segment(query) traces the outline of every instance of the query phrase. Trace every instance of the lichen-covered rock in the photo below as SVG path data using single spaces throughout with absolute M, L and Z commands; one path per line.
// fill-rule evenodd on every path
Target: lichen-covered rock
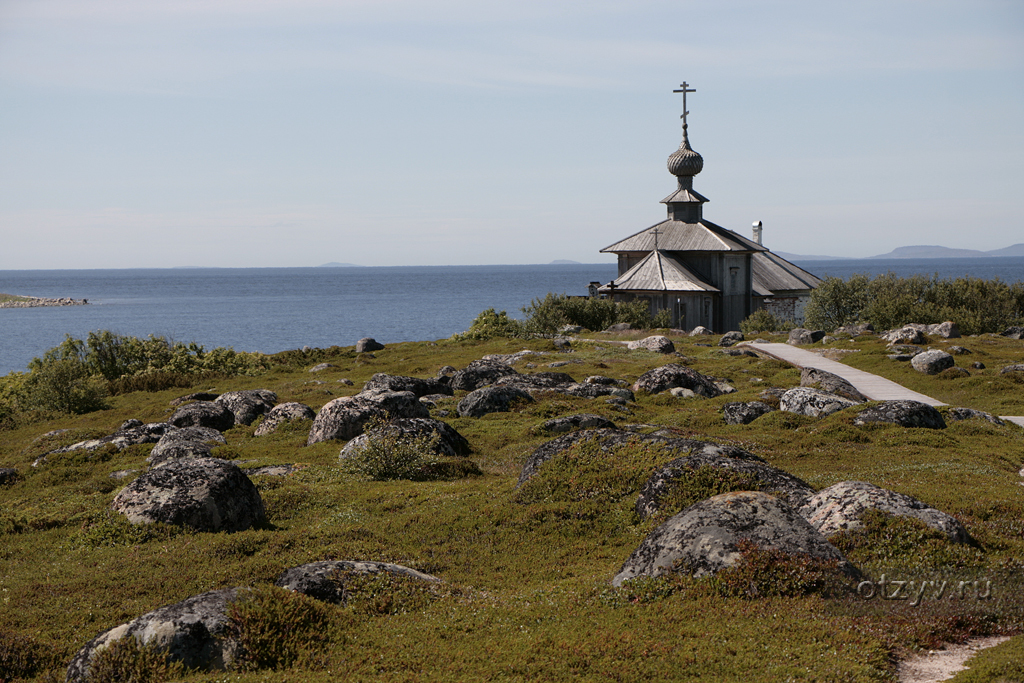
M 931 375 L 937 374 L 955 365 L 955 361 L 951 354 L 936 349 L 923 352 L 914 356 L 911 360 L 912 367 L 919 372 Z
M 494 384 L 500 377 L 519 374 L 516 370 L 504 363 L 496 361 L 482 359 L 471 362 L 465 369 L 456 372 L 452 377 L 450 386 L 454 390 L 473 391 L 482 387 Z
M 689 331 L 689 336 L 709 336 L 713 334 L 713 331 L 706 327 L 702 326 L 698 326 Z
M 336 365 L 329 363 L 324 362 L 313 366 L 309 370 L 310 373 L 315 373 L 325 371 L 331 368 L 337 367 Z
M 135 445 L 158 442 L 171 426 L 167 423 L 155 423 L 143 424 L 137 420 L 130 420 L 122 424 L 121 428 L 109 435 L 94 439 L 89 439 L 56 449 L 50 453 L 62 453 L 80 450 L 92 451 L 109 445 L 119 451 L 130 446 Z
M 508 412 L 516 403 L 530 403 L 534 401 L 533 397 L 525 390 L 515 385 L 509 386 L 486 386 L 475 390 L 466 395 L 457 405 L 458 414 L 463 417 L 474 417 L 478 418 L 490 413 L 499 412 Z
M 214 445 L 226 444 L 226 440 L 220 431 L 207 427 L 189 427 L 181 428 L 171 427 L 154 447 L 146 459 L 152 466 L 158 466 L 173 459 L 210 457 Z
M 762 549 L 835 561 L 841 571 L 851 574 L 857 573 L 842 554 L 789 505 L 770 495 L 755 491 L 723 493 L 697 503 L 676 515 L 652 531 L 626 561 L 611 583 L 616 587 L 627 580 L 643 576 L 656 577 L 673 571 L 700 577 L 714 574 L 741 561 L 740 541 L 750 542 Z
M 249 425 L 260 416 L 269 412 L 279 400 L 275 392 L 265 389 L 257 389 L 253 390 L 233 391 L 219 395 L 215 402 L 228 408 L 234 416 L 234 423 Z
M 264 506 L 259 493 L 246 475 L 234 463 L 212 458 L 173 460 L 159 467 L 151 469 L 125 487 L 115 498 L 111 506 L 114 511 L 123 513 L 132 524 L 159 522 L 211 532 L 226 531 L 230 532 L 248 529 L 266 521 Z
M 233 427 L 235 423 L 235 416 L 226 405 L 210 401 L 197 401 L 192 403 L 181 405 L 168 421 L 172 425 L 178 427 L 208 427 L 221 431 L 225 431 Z
M 731 471 L 744 476 L 750 483 L 750 489 L 768 493 L 783 500 L 794 507 L 798 507 L 814 494 L 814 489 L 800 479 L 784 471 L 752 458 L 727 457 L 714 453 L 712 447 L 695 450 L 691 455 L 676 459 L 657 469 L 641 488 L 635 508 L 636 513 L 642 518 L 647 518 L 661 510 L 664 501 L 686 478 L 694 476 L 695 471 L 702 467 L 711 467 Z
M 725 422 L 729 424 L 748 424 L 765 414 L 774 410 L 771 406 L 760 401 L 755 401 L 751 402 L 736 402 L 726 403 L 723 407 L 723 411 Z
M 728 331 L 719 338 L 718 346 L 723 347 L 727 347 L 732 346 L 741 341 L 744 341 L 745 338 L 742 332 L 738 331 Z
M 871 423 L 886 422 L 910 428 L 944 429 L 946 425 L 940 413 L 933 407 L 921 402 L 909 400 L 898 400 L 896 401 L 884 401 L 875 406 L 871 406 L 859 413 L 854 419 L 854 424 L 861 426 Z
M 928 325 L 926 330 L 927 334 L 949 339 L 956 338 L 961 338 L 961 334 L 956 323 L 951 321 L 947 321 L 942 323 Z
M 763 462 L 760 458 L 736 446 L 712 444 L 707 442 L 668 436 L 661 434 L 645 434 L 613 429 L 596 428 L 577 431 L 562 435 L 546 442 L 537 447 L 524 464 L 516 486 L 520 486 L 535 475 L 544 463 L 580 443 L 595 439 L 603 451 L 610 451 L 634 443 L 641 443 L 661 446 L 682 456 L 699 452 L 726 457 L 749 459 Z
M 124 638 L 135 638 L 140 644 L 157 646 L 168 655 L 169 661 L 182 663 L 185 667 L 203 670 L 223 670 L 233 664 L 237 643 L 225 636 L 228 606 L 246 589 L 231 588 L 207 592 L 145 614 L 129 622 L 105 631 L 94 638 L 77 653 L 69 665 L 66 676 L 67 683 L 85 683 L 89 677 L 89 668 L 94 656 Z
M 624 387 L 628 384 L 625 381 L 611 378 L 606 376 L 596 375 L 587 377 L 584 381 L 585 384 L 591 384 L 605 386 L 613 386 Z
M 747 348 L 724 348 L 720 349 L 720 353 L 733 357 L 748 357 L 757 358 L 759 357 L 757 353 Z
M 516 386 L 526 391 L 537 390 L 556 390 L 562 387 L 575 383 L 572 377 L 566 373 L 560 372 L 538 372 L 540 373 L 507 375 L 499 378 L 494 382 L 492 386 Z
M 169 402 L 171 406 L 179 406 L 185 403 L 199 401 L 214 401 L 218 396 L 218 394 L 209 392 L 196 392 L 184 396 L 178 397 Z
M 558 434 L 565 433 L 581 429 L 616 429 L 615 425 L 609 420 L 600 416 L 592 414 L 577 414 L 553 419 L 546 421 L 540 426 L 539 431 L 547 433 Z
M 873 334 L 874 330 L 873 326 L 869 323 L 860 323 L 862 324 L 848 325 L 837 328 L 834 332 L 835 335 L 846 334 L 854 337 L 869 334 Z
M 382 350 L 386 347 L 374 339 L 369 337 L 359 339 L 355 346 L 355 351 L 358 353 L 364 353 Z
M 385 425 L 360 435 L 349 441 L 341 451 L 340 458 L 345 459 L 356 455 L 364 448 L 368 437 L 385 433 L 403 438 L 414 439 L 421 436 L 438 435 L 438 440 L 434 448 L 434 454 L 450 457 L 464 456 L 470 453 L 470 443 L 453 427 L 442 421 L 430 418 L 397 418 L 390 421 Z
M 483 356 L 482 360 L 496 362 L 511 366 L 514 365 L 526 357 L 538 355 L 547 355 L 547 352 L 524 349 L 521 351 L 509 354 L 488 354 Z M 453 367 L 452 371 L 455 371 Z
M 813 367 L 806 367 L 801 370 L 801 377 L 800 386 L 814 387 L 826 392 L 840 396 L 856 402 L 864 402 L 868 400 L 849 381 L 833 373 Z
M 641 349 L 663 354 L 672 353 L 676 350 L 673 342 L 663 335 L 653 335 L 640 340 L 635 340 L 628 343 L 626 347 L 630 350 L 639 350 Z
M 901 328 L 883 333 L 880 337 L 891 344 L 923 344 L 928 341 L 919 326 L 908 325 Z
M 254 436 L 263 436 L 277 431 L 281 425 L 294 421 L 307 420 L 313 420 L 316 414 L 309 406 L 296 402 L 288 402 L 274 406 L 260 423 L 254 432 Z
M 635 401 L 635 396 L 631 390 L 623 387 L 598 384 L 576 383 L 560 387 L 556 390 L 560 393 L 567 395 L 593 399 L 603 396 L 610 396 L 623 399 L 630 402 Z
M 422 379 L 411 377 L 392 375 L 385 373 L 376 373 L 365 383 L 363 392 L 378 391 L 409 391 L 415 394 L 417 398 L 431 394 L 438 394 L 453 395 L 453 390 L 449 385 L 436 379 Z
M 399 577 L 414 579 L 428 583 L 441 583 L 439 578 L 396 564 L 367 561 L 318 561 L 287 569 L 277 579 L 276 586 L 300 593 L 324 602 L 343 605 L 347 600 L 348 596 L 344 579 L 346 575 L 357 574 L 376 574 L 384 572 Z
M 825 336 L 825 332 L 820 330 L 810 330 L 803 328 L 795 328 L 789 332 L 787 343 L 795 346 L 816 343 L 822 340 Z
M 838 395 L 808 387 L 796 387 L 786 391 L 780 399 L 780 409 L 786 411 L 814 417 L 824 417 L 838 411 L 858 404 L 856 402 Z
M 333 439 L 349 440 L 362 433 L 365 424 L 374 418 L 429 417 L 429 411 L 412 392 L 384 392 L 364 392 L 353 396 L 337 398 L 324 405 L 316 415 L 307 440 L 307 445 Z
M 1024 339 L 1024 327 L 1018 326 L 1013 326 L 1006 329 L 1001 335 L 1002 336 L 1017 340 Z
M 799 510 L 800 514 L 810 522 L 819 532 L 828 537 L 845 530 L 853 530 L 862 527 L 861 516 L 866 510 L 873 509 L 899 516 L 912 517 L 947 535 L 951 541 L 959 543 L 969 542 L 970 538 L 963 526 L 953 517 L 937 510 L 910 496 L 884 489 L 864 481 L 844 481 L 831 486 L 811 496 Z
M 718 396 L 722 393 L 713 380 L 690 368 L 675 363 L 671 363 L 653 369 L 640 376 L 632 387 L 632 391 L 655 394 L 677 387 L 687 388 L 706 398 L 712 398 Z
M 1024 373 L 1024 364 L 1013 364 L 1002 367 L 999 374 Z
M 953 421 L 961 421 L 971 419 L 983 419 L 997 426 L 1004 426 L 1006 422 L 991 414 L 986 412 L 968 408 L 958 407 L 953 407 L 948 412 L 948 418 Z

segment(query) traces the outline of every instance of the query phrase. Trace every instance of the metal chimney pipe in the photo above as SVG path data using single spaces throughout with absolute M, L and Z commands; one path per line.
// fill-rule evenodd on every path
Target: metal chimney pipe
M 763 229 L 761 220 L 753 223 L 753 239 L 758 245 L 762 245 L 762 233 Z

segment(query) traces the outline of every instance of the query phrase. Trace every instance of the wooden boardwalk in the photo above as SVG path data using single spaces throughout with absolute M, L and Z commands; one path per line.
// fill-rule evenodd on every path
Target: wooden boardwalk
M 761 354 L 787 362 L 801 368 L 810 367 L 830 372 L 847 380 L 866 397 L 872 400 L 914 400 L 933 406 L 943 406 L 947 404 L 925 395 L 908 389 L 896 383 L 878 376 L 829 359 L 810 351 L 784 343 L 765 343 L 743 342 L 741 344 Z M 1000 416 L 1001 419 L 1024 426 L 1024 416 Z

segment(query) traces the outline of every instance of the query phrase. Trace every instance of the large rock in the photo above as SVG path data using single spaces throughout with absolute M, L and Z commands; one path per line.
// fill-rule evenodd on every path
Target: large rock
M 203 670 L 224 670 L 233 663 L 237 643 L 225 636 L 228 606 L 235 600 L 243 589 L 231 588 L 207 592 L 145 614 L 127 623 L 108 630 L 95 637 L 74 656 L 67 670 L 66 679 L 69 683 L 85 683 L 89 677 L 89 668 L 95 655 L 124 638 L 135 638 L 140 644 L 157 646 L 166 653 L 171 661 L 182 663 L 185 667 Z
M 558 434 L 567 433 L 575 430 L 584 429 L 616 429 L 614 423 L 603 417 L 592 414 L 578 414 L 553 419 L 546 421 L 540 426 L 539 431 L 547 433 Z
M 572 377 L 566 373 L 560 372 L 538 372 L 540 373 L 507 375 L 499 378 L 494 382 L 492 386 L 516 386 L 526 391 L 543 390 L 556 390 L 575 383 Z
M 307 441 L 307 445 L 333 439 L 349 440 L 362 433 L 366 423 L 375 418 L 429 417 L 429 411 L 412 392 L 384 392 L 365 392 L 353 396 L 337 398 L 324 405 L 314 419 Z
M 349 596 L 344 580 L 346 575 L 387 573 L 397 577 L 413 579 L 429 583 L 439 583 L 441 579 L 403 566 L 389 563 L 366 561 L 318 561 L 287 569 L 277 578 L 276 585 L 282 588 L 300 593 L 324 602 L 339 604 L 344 604 Z
M 433 394 L 453 395 L 453 391 L 447 382 L 443 382 L 437 379 L 422 379 L 411 377 L 392 375 L 384 373 L 376 373 L 365 383 L 363 392 L 378 391 L 408 391 L 414 393 L 417 398 Z
M 226 405 L 210 401 L 198 401 L 186 404 L 179 407 L 168 421 L 172 425 L 178 427 L 208 427 L 221 431 L 225 431 L 233 427 L 235 423 L 235 416 Z
M 929 350 L 914 356 L 911 360 L 912 367 L 919 372 L 931 375 L 937 374 L 955 365 L 955 361 L 952 355 L 942 350 Z
M 961 338 L 961 334 L 956 323 L 951 321 L 947 321 L 942 323 L 928 325 L 926 329 L 927 334 L 949 339 L 954 338 Z
M 171 427 L 154 447 L 146 459 L 152 466 L 158 466 L 173 459 L 210 457 L 214 445 L 226 444 L 226 440 L 220 431 L 207 427 L 189 427 L 181 428 Z
M 673 353 L 675 349 L 673 342 L 666 337 L 661 335 L 653 335 L 640 340 L 631 341 L 627 345 L 628 350 L 639 350 L 641 349 L 664 354 Z
M 235 465 L 227 461 L 211 458 L 174 460 L 148 471 L 126 486 L 114 499 L 111 509 L 124 514 L 132 524 L 159 522 L 192 528 L 200 531 L 241 531 L 266 522 L 266 517 L 263 503 L 259 493 L 246 475 Z
M 695 471 L 702 467 L 708 467 L 731 471 L 743 475 L 750 480 L 750 490 L 758 490 L 780 498 L 795 508 L 803 504 L 815 491 L 806 482 L 784 471 L 757 460 L 722 456 L 714 453 L 708 448 L 670 462 L 656 470 L 641 488 L 635 508 L 636 513 L 642 518 L 647 518 L 659 511 L 665 498 L 686 479 L 694 476 Z
M 729 331 L 722 335 L 719 340 L 718 345 L 721 347 L 727 347 L 732 346 L 741 341 L 744 341 L 744 336 L 742 332 L 738 331 Z
M 961 421 L 971 419 L 983 419 L 997 426 L 1004 426 L 1005 422 L 992 414 L 978 410 L 960 407 L 953 407 L 948 412 L 948 416 L 951 421 Z
M 864 410 L 855 417 L 854 424 L 861 426 L 871 423 L 887 422 L 910 428 L 944 429 L 946 425 L 940 413 L 933 407 L 921 402 L 909 400 L 898 400 L 896 401 L 885 401 Z
M 288 402 L 276 406 L 267 413 L 254 432 L 254 436 L 263 436 L 275 432 L 284 424 L 295 421 L 306 420 L 313 420 L 317 414 L 308 406 L 297 402 Z
M 826 336 L 826 332 L 819 330 L 810 330 L 803 328 L 795 328 L 789 332 L 787 343 L 794 346 L 801 345 L 805 345 L 819 342 Z
M 494 384 L 499 378 L 510 375 L 520 374 L 507 364 L 497 361 L 482 359 L 471 362 L 465 369 L 456 372 L 452 377 L 450 386 L 453 390 L 472 391 L 482 387 Z
M 592 399 L 604 396 L 611 396 L 623 399 L 631 402 L 635 400 L 635 396 L 631 390 L 623 387 L 599 384 L 577 383 L 557 387 L 558 392 L 566 395 Z
M 859 323 L 840 327 L 835 330 L 833 334 L 837 335 L 846 334 L 854 337 L 869 334 L 873 334 L 874 330 L 873 326 L 869 323 Z
M 806 367 L 801 370 L 801 378 L 800 385 L 806 387 L 814 387 L 826 392 L 840 396 L 856 402 L 864 402 L 868 400 L 849 381 L 833 373 L 813 367 Z
M 861 517 L 866 510 L 873 509 L 899 516 L 912 517 L 947 535 L 952 542 L 963 543 L 970 541 L 970 537 L 959 521 L 947 514 L 939 511 L 910 496 L 881 488 L 867 482 L 857 481 L 844 481 L 822 490 L 809 498 L 799 511 L 819 532 L 828 537 L 845 530 L 853 530 L 862 527 Z
M 672 363 L 655 368 L 641 375 L 634 384 L 632 388 L 634 392 L 643 392 L 651 394 L 660 393 L 678 387 L 689 389 L 698 395 L 708 398 L 713 398 L 723 393 L 713 380 L 692 369 L 682 365 Z
M 457 430 L 446 423 L 432 418 L 398 418 L 390 421 L 385 425 L 355 437 L 347 443 L 340 453 L 340 458 L 344 459 L 357 455 L 364 447 L 369 437 L 386 433 L 397 437 L 412 439 L 422 436 L 439 435 L 434 450 L 434 454 L 452 457 L 468 455 L 470 451 L 469 442 Z
M 260 416 L 269 412 L 279 400 L 275 392 L 265 389 L 256 389 L 254 390 L 232 391 L 220 395 L 214 402 L 227 407 L 234 416 L 235 423 L 249 425 Z
M 118 430 L 111 434 L 100 438 L 86 440 L 56 449 L 50 453 L 62 453 L 80 450 L 92 451 L 109 445 L 119 451 L 133 445 L 152 443 L 157 443 L 168 430 L 173 428 L 167 423 L 155 423 L 143 424 L 138 420 L 128 420 Z
M 1001 375 L 1005 374 L 1018 373 L 1024 373 L 1024 364 L 1013 364 L 1002 367 L 999 373 Z
M 726 403 L 723 407 L 723 411 L 725 422 L 729 424 L 748 424 L 765 414 L 774 410 L 771 406 L 760 401 L 755 401 L 751 402 L 736 402 Z
M 908 325 L 901 328 L 883 333 L 880 337 L 891 344 L 923 344 L 927 342 L 927 339 L 920 328 L 922 326 Z
M 856 402 L 835 394 L 808 387 L 796 387 L 786 391 L 780 399 L 780 410 L 815 417 L 824 417 L 838 411 L 857 404 Z
M 369 337 L 363 338 L 358 341 L 355 346 L 355 351 L 358 353 L 364 353 L 382 350 L 386 347 L 374 339 Z
M 497 412 L 508 412 L 515 403 L 530 403 L 534 401 L 533 397 L 525 390 L 517 386 L 486 386 L 471 392 L 460 401 L 457 406 L 458 414 L 463 417 L 481 417 L 487 414 Z
M 652 531 L 626 561 L 611 583 L 617 587 L 627 580 L 643 576 L 656 577 L 673 571 L 699 577 L 711 575 L 741 562 L 742 554 L 739 545 L 741 541 L 751 542 L 761 549 L 837 562 L 841 571 L 851 574 L 857 573 L 838 549 L 833 546 L 789 505 L 770 495 L 754 491 L 721 494 L 697 503 L 676 515 Z
M 569 433 L 543 443 L 534 450 L 523 466 L 517 485 L 520 486 L 536 474 L 544 463 L 580 443 L 595 439 L 603 451 L 607 452 L 634 443 L 640 443 L 660 446 L 681 456 L 697 453 L 703 453 L 725 457 L 746 459 L 763 462 L 760 458 L 736 446 L 719 445 L 701 441 L 654 434 L 643 434 L 613 429 L 599 429 L 583 430 Z
M 1019 340 L 1024 339 L 1024 327 L 1018 326 L 1012 326 L 1005 330 L 1001 335 L 1006 337 Z
M 706 327 L 702 326 L 698 326 L 689 331 L 689 336 L 708 336 L 713 334 L 713 331 Z

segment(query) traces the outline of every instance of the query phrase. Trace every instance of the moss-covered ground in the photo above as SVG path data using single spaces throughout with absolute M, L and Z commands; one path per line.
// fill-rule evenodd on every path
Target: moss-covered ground
M 69 657 L 101 631 L 200 592 L 234 586 L 268 587 L 285 568 L 322 559 L 376 560 L 402 564 L 441 577 L 446 587 L 425 599 L 415 599 L 407 585 L 376 586 L 368 603 L 308 610 L 277 629 L 295 640 L 292 655 L 233 672 L 187 674 L 178 681 L 303 681 L 580 680 L 891 681 L 900 654 L 973 635 L 1021 632 L 1024 617 L 1020 587 L 1024 558 L 1024 428 L 970 419 L 936 431 L 883 426 L 855 427 L 852 409 L 818 420 L 775 411 L 744 427 L 724 424 L 721 407 L 727 402 L 756 400 L 765 387 L 798 385 L 799 371 L 779 361 L 722 355 L 709 338 L 674 338 L 680 357 L 627 351 L 621 346 L 577 341 L 571 353 L 558 353 L 550 340 L 394 343 L 370 356 L 341 348 L 277 354 L 272 371 L 260 377 L 211 380 L 191 388 L 114 395 L 109 409 L 75 417 L 54 417 L 0 433 L 0 467 L 17 467 L 21 477 L 0 489 L 0 680 L 61 680 Z M 256 439 L 253 426 L 236 426 L 215 454 L 251 465 L 292 464 L 301 468 L 287 477 L 256 477 L 271 520 L 266 527 L 233 534 L 196 533 L 168 527 L 133 527 L 107 510 L 124 481 L 109 477 L 116 470 L 143 470 L 150 447 L 51 456 L 41 468 L 30 463 L 57 446 L 113 431 L 127 418 L 162 422 L 174 411 L 169 401 L 188 392 L 267 388 L 317 409 L 332 398 L 356 393 L 375 371 L 430 378 L 445 364 L 459 368 L 488 353 L 509 353 L 527 348 L 550 353 L 519 362 L 519 372 L 551 370 L 550 362 L 579 381 L 597 373 L 632 382 L 647 369 L 678 361 L 735 385 L 737 393 L 709 400 L 640 395 L 624 412 L 612 403 L 550 394 L 517 410 L 476 419 L 455 417 L 456 396 L 433 409 L 468 439 L 482 474 L 447 482 L 367 482 L 339 467 L 340 441 L 305 446 L 308 421 Z M 854 478 L 902 492 L 959 518 L 978 544 L 958 547 L 917 525 L 881 517 L 838 540 L 851 560 L 871 579 L 992 580 L 990 599 L 964 594 L 920 601 L 785 594 L 771 598 L 732 593 L 711 582 L 658 580 L 612 589 L 609 580 L 654 524 L 633 515 L 637 489 L 652 468 L 675 456 L 636 446 L 598 464 L 581 456 L 575 481 L 572 462 L 563 462 L 518 491 L 514 488 L 522 463 L 546 437 L 537 427 L 547 419 L 582 412 L 597 413 L 617 423 L 670 426 L 683 436 L 739 445 L 818 488 Z M 858 350 L 842 360 L 949 403 L 1007 415 L 1024 415 L 1024 381 L 997 373 L 1004 364 L 1024 362 L 1024 343 L 989 335 L 950 341 L 974 352 L 956 357 L 962 367 L 980 359 L 987 367 L 966 378 L 927 377 L 887 358 L 884 344 L 873 338 L 834 342 L 833 346 Z M 312 375 L 308 368 L 326 360 L 337 367 Z M 1019 635 L 1004 650 L 1019 651 Z

